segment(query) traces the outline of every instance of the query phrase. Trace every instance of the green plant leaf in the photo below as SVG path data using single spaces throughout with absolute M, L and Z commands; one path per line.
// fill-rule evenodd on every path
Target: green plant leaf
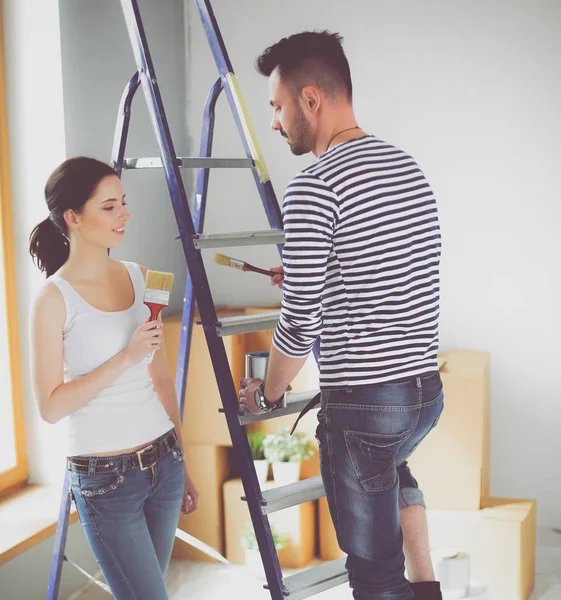
M 276 433 L 268 434 L 263 441 L 263 445 L 265 458 L 271 462 L 297 462 L 307 460 L 313 456 L 314 452 L 313 446 L 309 437 L 305 434 L 300 432 L 290 435 L 290 429 L 287 427 L 281 429 Z

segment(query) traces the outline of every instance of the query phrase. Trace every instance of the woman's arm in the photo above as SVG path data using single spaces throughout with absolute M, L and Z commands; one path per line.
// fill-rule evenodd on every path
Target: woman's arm
M 180 447 L 184 450 L 182 435 L 181 421 L 179 412 L 178 401 L 172 376 L 169 369 L 165 352 L 165 348 L 163 345 L 158 353 L 155 354 L 152 362 L 149 366 L 149 371 L 154 387 L 159 399 L 170 418 L 174 424 Z M 189 475 L 187 465 L 185 462 L 185 488 L 184 497 L 181 510 L 182 514 L 189 514 L 195 511 L 198 506 L 198 493 Z
M 148 331 L 155 325 L 148 323 L 143 325 L 136 331 L 127 347 L 101 366 L 88 374 L 72 382 L 64 383 L 63 370 L 63 331 L 65 319 L 65 310 L 64 301 L 58 289 L 53 284 L 47 284 L 41 291 L 34 302 L 31 318 L 31 368 L 34 393 L 42 419 L 50 423 L 55 423 L 86 405 L 97 396 L 127 369 L 161 345 L 161 332 L 155 334 Z M 84 339 L 84 346 L 89 342 Z

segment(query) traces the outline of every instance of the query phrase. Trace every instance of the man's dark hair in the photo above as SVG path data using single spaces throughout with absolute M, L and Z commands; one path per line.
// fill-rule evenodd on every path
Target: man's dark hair
M 256 66 L 258 72 L 268 77 L 277 66 L 281 80 L 293 88 L 294 93 L 298 93 L 307 85 L 313 85 L 319 88 L 327 95 L 331 97 L 337 97 L 343 94 L 348 100 L 352 100 L 352 84 L 349 65 L 342 46 L 343 37 L 339 34 L 326 31 L 306 31 L 282 39 L 277 43 L 267 48 L 257 59 Z

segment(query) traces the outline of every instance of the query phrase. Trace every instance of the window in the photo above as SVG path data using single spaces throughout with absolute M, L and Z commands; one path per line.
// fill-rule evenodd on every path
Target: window
M 12 231 L 12 216 L 9 171 L 8 140 L 2 24 L 0 11 L 0 493 L 16 487 L 24 483 L 27 478 L 27 466 L 23 425 L 23 402 L 21 384 L 17 307 L 15 283 L 16 279 L 14 249 Z

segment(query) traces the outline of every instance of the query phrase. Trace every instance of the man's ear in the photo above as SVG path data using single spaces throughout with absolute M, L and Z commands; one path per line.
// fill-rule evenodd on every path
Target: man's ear
M 317 87 L 311 86 L 307 86 L 302 89 L 301 96 L 304 104 L 309 112 L 316 113 L 319 109 L 321 105 L 322 97 Z

